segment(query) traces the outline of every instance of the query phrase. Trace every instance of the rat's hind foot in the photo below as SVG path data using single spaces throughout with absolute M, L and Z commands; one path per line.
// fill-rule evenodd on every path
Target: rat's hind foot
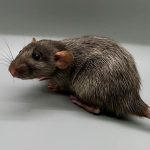
M 77 99 L 79 98 L 75 98 L 77 97 L 71 95 L 70 98 L 73 103 L 83 108 L 87 111 L 94 114 L 99 114 L 100 113 L 100 109 L 97 107 L 92 107 L 85 104 L 84 104 Z

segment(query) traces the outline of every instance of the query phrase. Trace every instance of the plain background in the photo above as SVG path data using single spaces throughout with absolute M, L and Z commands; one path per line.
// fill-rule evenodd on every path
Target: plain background
M 35 35 L 39 35 L 51 37 L 66 37 L 82 35 L 89 34 L 100 34 L 113 37 L 115 39 L 124 42 L 140 43 L 145 44 L 149 44 L 150 32 L 149 28 L 150 24 L 149 14 L 150 14 L 150 0 L 12 0 L 0 0 L 0 33 L 5 34 Z
M 131 116 L 125 119 L 119 119 L 107 116 L 95 116 L 86 112 L 80 108 L 71 103 L 67 96 L 54 93 L 50 93 L 47 89 L 47 85 L 45 82 L 41 83 L 35 80 L 24 81 L 17 79 L 13 79 L 8 71 L 8 65 L 3 65 L 4 61 L 3 55 L 10 55 L 6 42 L 8 43 L 13 55 L 16 56 L 23 46 L 30 42 L 33 36 L 39 39 L 46 38 L 60 38 L 91 34 L 98 34 L 108 36 L 118 41 L 132 53 L 135 59 L 142 81 L 141 96 L 146 103 L 150 104 L 150 97 L 149 93 L 150 79 L 150 46 L 149 42 L 150 38 L 150 21 L 149 17 L 150 11 L 150 0 L 61 0 L 0 0 L 0 150 L 61 150 L 97 150 L 101 149 L 110 150 L 134 150 L 149 149 L 150 145 L 150 120 L 143 118 L 139 118 L 135 116 Z

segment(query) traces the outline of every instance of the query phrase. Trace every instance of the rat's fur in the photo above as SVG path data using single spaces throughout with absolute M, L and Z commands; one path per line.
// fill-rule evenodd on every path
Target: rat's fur
M 43 66 L 40 73 L 35 75 L 38 76 L 43 75 L 48 78 L 52 80 L 62 89 L 66 89 L 71 91 L 81 102 L 89 106 L 96 107 L 100 108 L 100 110 L 106 110 L 115 113 L 116 115 L 135 114 L 135 115 L 148 117 L 150 113 L 148 105 L 144 103 L 140 97 L 139 93 L 140 87 L 140 78 L 133 58 L 129 52 L 112 40 L 104 37 L 96 36 L 85 36 L 77 38 L 65 39 L 60 41 L 42 40 L 34 43 L 33 45 L 38 47 L 38 45 L 45 50 L 47 55 L 49 55 L 49 61 L 45 61 L 41 62 Z M 73 53 L 73 62 L 65 69 L 60 69 L 54 66 L 54 60 L 52 59 L 52 55 L 57 52 L 63 50 Z M 29 76 L 29 75 L 25 78 L 34 78 L 35 76 Z M 19 57 L 20 61 L 24 59 L 20 56 Z M 26 53 L 27 49 L 22 52 L 22 53 Z

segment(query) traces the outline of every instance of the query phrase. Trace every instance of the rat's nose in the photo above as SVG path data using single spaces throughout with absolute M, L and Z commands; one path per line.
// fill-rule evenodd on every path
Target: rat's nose
M 14 68 L 12 68 L 9 70 L 12 76 L 15 77 L 16 75 L 16 69 Z

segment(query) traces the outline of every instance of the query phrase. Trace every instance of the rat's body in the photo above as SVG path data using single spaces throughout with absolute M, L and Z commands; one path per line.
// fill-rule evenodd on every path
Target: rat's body
M 72 92 L 74 96 L 71 96 L 72 101 L 85 109 L 90 112 L 97 113 L 106 110 L 114 113 L 118 115 L 133 114 L 140 116 L 150 117 L 150 109 L 148 105 L 144 103 L 140 97 L 139 93 L 140 87 L 140 78 L 137 70 L 135 64 L 134 60 L 130 53 L 120 46 L 115 42 L 107 38 L 96 36 L 84 36 L 84 37 L 68 39 L 57 41 L 46 40 L 36 41 L 33 42 L 23 49 L 23 52 L 14 60 L 10 66 L 10 72 L 15 76 L 24 79 L 29 78 L 35 78 L 42 77 L 50 79 L 51 84 L 50 87 L 57 87 L 62 90 L 68 90 Z M 50 56 L 48 61 L 46 56 L 43 64 L 42 59 L 36 67 L 35 67 L 33 62 L 29 63 L 32 64 L 29 68 L 36 68 L 40 63 L 40 68 L 41 72 L 31 75 L 25 73 L 24 72 L 22 76 L 17 69 L 17 65 L 21 63 L 27 63 L 31 60 L 24 62 L 25 56 L 27 61 L 29 55 L 31 56 L 32 52 L 25 54 L 30 49 L 34 49 L 31 47 L 36 47 L 42 51 L 42 47 L 44 52 Z M 20 69 L 26 72 L 25 70 L 29 64 L 24 69 Z M 15 67 L 15 73 L 13 72 Z

